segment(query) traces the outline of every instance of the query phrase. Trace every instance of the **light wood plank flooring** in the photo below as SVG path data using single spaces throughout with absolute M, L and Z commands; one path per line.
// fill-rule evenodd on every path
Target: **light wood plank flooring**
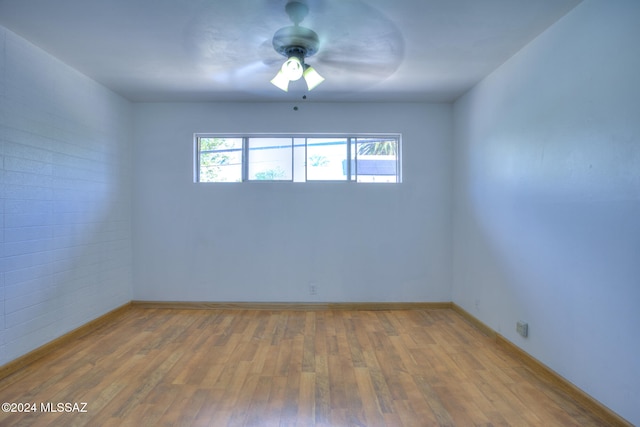
M 430 426 L 600 426 L 606 425 L 550 383 L 539 378 L 451 309 L 367 311 L 347 310 L 181 310 L 132 307 L 109 324 L 0 381 L 0 402 L 36 403 L 36 413 L 0 413 L 0 425 L 5 426 Z M 64 403 L 87 403 L 85 413 L 43 413 L 41 405 Z

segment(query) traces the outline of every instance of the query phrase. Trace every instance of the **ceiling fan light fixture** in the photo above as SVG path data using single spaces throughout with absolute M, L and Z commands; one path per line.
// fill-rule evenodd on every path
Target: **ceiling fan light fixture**
M 279 70 L 275 77 L 271 80 L 271 83 L 280 89 L 286 92 L 288 91 L 289 80 L 285 75 L 282 70 Z
M 313 67 L 307 65 L 303 73 L 303 76 L 307 85 L 308 90 L 310 91 L 312 90 L 325 80 Z
M 287 91 L 289 82 L 298 80 L 303 76 L 310 91 L 325 80 L 312 68 L 305 64 L 305 59 L 315 54 L 319 48 L 319 37 L 313 30 L 299 25 L 309 12 L 308 6 L 301 1 L 291 0 L 286 4 L 285 9 L 294 25 L 281 28 L 273 35 L 272 44 L 276 52 L 287 58 L 275 78 L 270 81 L 283 91 Z
M 281 70 L 282 72 L 289 81 L 295 81 L 301 78 L 303 74 L 304 68 L 303 63 L 300 58 L 294 56 L 290 56 L 283 64 Z

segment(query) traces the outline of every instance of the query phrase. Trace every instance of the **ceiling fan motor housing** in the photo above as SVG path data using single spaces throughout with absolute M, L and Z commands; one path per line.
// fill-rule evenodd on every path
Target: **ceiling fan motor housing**
M 293 54 L 302 53 L 302 58 L 314 55 L 318 51 L 319 45 L 319 39 L 317 34 L 313 30 L 296 25 L 281 28 L 275 33 L 272 41 L 274 49 L 283 56 L 288 57 Z

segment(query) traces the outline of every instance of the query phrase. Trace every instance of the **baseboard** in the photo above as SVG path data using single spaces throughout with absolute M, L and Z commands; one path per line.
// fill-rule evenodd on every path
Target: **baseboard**
M 59 337 L 15 359 L 0 367 L 0 380 L 5 378 L 61 347 L 72 341 L 88 334 L 94 331 L 103 325 L 111 321 L 119 316 L 130 307 L 131 303 L 129 302 Z
M 133 300 L 130 305 L 137 307 L 144 308 L 169 309 L 197 309 L 201 310 L 212 309 L 264 310 L 294 310 L 298 311 L 321 310 L 366 310 L 370 311 L 393 310 L 434 309 L 452 309 L 452 303 L 448 302 L 321 302 L 317 303 L 301 302 L 200 302 L 178 301 L 145 301 Z
M 545 379 L 564 392 L 603 421 L 608 426 L 633 427 L 633 425 L 566 379 L 544 364 L 536 359 L 472 315 L 461 307 L 456 304 L 452 303 L 452 309 L 459 314 L 471 324 L 486 335 L 495 339 L 497 345 L 518 359 L 530 369 L 537 376 Z
M 454 303 L 451 303 L 451 307 L 454 311 L 460 315 L 469 323 L 484 334 L 492 338 L 496 338 L 497 333 L 491 328 L 472 315 L 461 307 Z
M 554 386 L 563 391 L 604 421 L 609 426 L 615 426 L 634 427 L 631 423 L 627 421 L 573 384 L 545 365 L 527 353 L 500 334 L 496 334 L 496 343 L 502 348 L 519 359 L 534 372 L 536 376 L 543 378 L 554 384 Z

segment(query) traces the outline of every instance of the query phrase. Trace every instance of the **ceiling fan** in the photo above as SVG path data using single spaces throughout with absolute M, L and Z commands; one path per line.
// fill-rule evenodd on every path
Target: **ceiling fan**
M 394 22 L 381 11 L 369 5 L 367 0 L 236 0 L 232 2 L 216 1 L 203 1 L 202 7 L 185 28 L 184 41 L 187 53 L 192 57 L 195 64 L 203 69 L 211 79 L 233 93 L 250 92 L 272 96 L 271 85 L 264 86 L 268 80 L 281 89 L 275 92 L 288 93 L 311 90 L 320 84 L 324 90 L 315 97 L 347 97 L 354 92 L 362 91 L 381 82 L 393 74 L 402 62 L 404 55 L 404 36 Z M 293 68 L 293 79 L 284 72 Z
M 313 30 L 299 25 L 309 12 L 308 6 L 298 1 L 289 1 L 284 8 L 294 25 L 281 28 L 274 35 L 272 40 L 273 48 L 280 54 L 287 58 L 276 75 L 270 82 L 283 91 L 288 91 L 289 83 L 298 80 L 302 77 L 305 81 L 309 92 L 325 80 L 314 68 L 305 63 L 305 59 L 315 54 L 319 48 L 319 37 Z

